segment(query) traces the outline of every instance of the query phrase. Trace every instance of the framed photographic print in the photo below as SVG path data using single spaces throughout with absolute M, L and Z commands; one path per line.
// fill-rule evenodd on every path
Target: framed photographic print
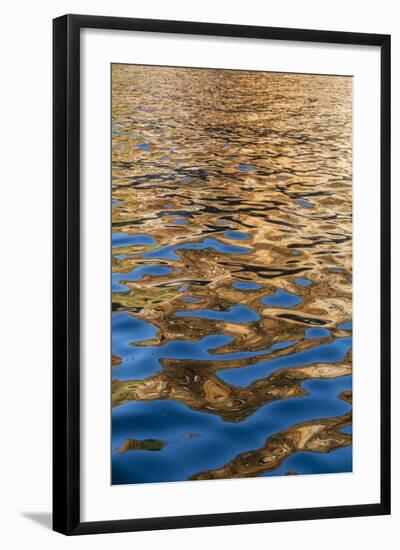
M 390 514 L 390 36 L 384 35 L 74 15 L 54 19 L 54 529 L 67 535 Z

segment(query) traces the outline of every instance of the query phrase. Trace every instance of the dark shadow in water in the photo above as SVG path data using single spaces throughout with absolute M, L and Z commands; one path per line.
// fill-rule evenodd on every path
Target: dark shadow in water
M 50 530 L 52 529 L 52 514 L 49 512 L 22 512 L 22 516 L 29 519 L 47 529 Z

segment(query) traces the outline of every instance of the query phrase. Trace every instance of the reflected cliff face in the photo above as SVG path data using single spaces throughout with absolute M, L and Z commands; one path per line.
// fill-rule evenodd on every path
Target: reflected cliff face
M 112 482 L 116 484 L 278 475 L 344 472 L 352 470 L 351 442 L 352 180 L 351 156 L 352 78 L 222 70 L 169 68 L 127 65 L 112 65 L 112 364 Z

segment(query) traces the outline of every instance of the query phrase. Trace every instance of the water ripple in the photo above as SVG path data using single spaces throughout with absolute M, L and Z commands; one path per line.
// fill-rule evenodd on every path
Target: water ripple
M 241 477 L 346 472 L 352 469 L 351 443 L 352 219 L 352 145 L 351 78 L 262 72 L 112 65 L 112 375 L 112 482 L 116 484 Z

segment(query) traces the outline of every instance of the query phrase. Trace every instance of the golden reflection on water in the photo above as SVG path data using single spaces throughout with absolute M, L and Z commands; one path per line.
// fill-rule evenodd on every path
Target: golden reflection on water
M 210 352 L 216 359 L 160 359 L 162 370 L 142 379 L 119 379 L 117 372 L 123 360 L 113 353 L 113 407 L 132 401 L 174 400 L 196 410 L 217 415 L 227 422 L 240 422 L 268 403 L 308 395 L 301 382 L 312 379 L 330 379 L 351 375 L 351 350 L 338 362 L 319 360 L 308 366 L 299 365 L 278 369 L 243 386 L 227 383 L 220 374 L 226 369 L 239 369 L 314 348 L 320 342 L 328 344 L 350 335 L 341 325 L 352 320 L 352 78 L 342 77 L 221 70 L 112 65 L 112 164 L 113 232 L 151 237 L 137 243 L 113 247 L 113 272 L 118 274 L 122 289 L 113 293 L 113 311 L 126 313 L 157 328 L 155 337 L 134 345 L 158 347 L 176 341 L 196 342 L 214 334 L 229 336 L 232 340 Z M 268 439 L 261 449 L 240 454 L 219 469 L 193 474 L 192 479 L 252 476 L 278 467 L 286 457 L 300 449 L 324 452 L 351 444 L 351 435 L 337 431 L 351 422 L 351 411 L 337 417 L 318 418 L 292 426 Z M 135 278 L 129 276 L 136 268 L 156 265 L 168 268 L 164 272 Z M 153 445 L 128 438 L 122 452 Z M 307 328 L 327 328 L 324 338 L 306 338 Z M 218 355 L 249 351 L 248 356 L 218 360 Z M 213 311 L 212 319 L 196 316 L 198 311 Z M 239 305 L 245 313 L 243 320 L 233 314 Z M 234 287 L 238 283 L 254 283 L 246 288 Z M 292 342 L 286 349 L 275 345 Z

